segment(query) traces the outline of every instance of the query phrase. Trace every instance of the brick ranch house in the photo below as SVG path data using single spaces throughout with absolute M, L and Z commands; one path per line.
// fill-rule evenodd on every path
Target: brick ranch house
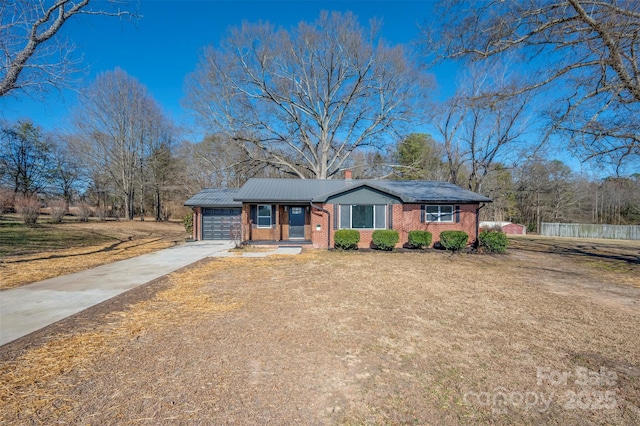
M 333 235 L 337 229 L 358 229 L 361 236 L 359 247 L 364 248 L 371 247 L 371 236 L 375 229 L 395 229 L 400 235 L 399 248 L 407 243 L 409 230 L 427 230 L 433 234 L 433 243 L 438 242 L 440 233 L 446 230 L 461 230 L 467 233 L 471 242 L 478 238 L 479 209 L 490 199 L 450 183 L 437 181 L 412 181 L 337 179 L 324 180 L 314 179 L 273 179 L 251 178 L 240 189 L 205 189 L 186 201 L 185 205 L 193 208 L 193 239 L 198 240 L 221 239 L 237 239 L 246 242 L 311 244 L 314 248 L 326 248 L 334 246 Z

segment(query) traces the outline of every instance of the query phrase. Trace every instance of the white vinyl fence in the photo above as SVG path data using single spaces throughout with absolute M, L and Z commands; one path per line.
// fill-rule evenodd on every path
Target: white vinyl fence
M 550 236 L 588 238 L 627 239 L 625 240 L 640 240 L 640 226 L 636 225 L 618 225 L 596 224 L 551 223 L 543 223 L 541 225 L 541 235 Z

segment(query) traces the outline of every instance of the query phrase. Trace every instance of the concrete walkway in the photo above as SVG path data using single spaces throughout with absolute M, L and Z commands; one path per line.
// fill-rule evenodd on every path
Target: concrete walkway
M 233 247 L 233 241 L 205 241 L 190 243 L 109 264 L 72 274 L 58 277 L 0 292 L 0 345 L 10 342 L 69 316 L 197 261 Z

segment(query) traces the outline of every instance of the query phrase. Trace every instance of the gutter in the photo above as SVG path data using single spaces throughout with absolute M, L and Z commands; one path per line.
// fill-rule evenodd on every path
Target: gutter
M 195 208 L 193 207 L 210 208 L 242 208 L 242 204 L 238 205 L 218 204 L 213 205 L 211 204 L 183 204 L 185 205 L 183 206 Z
M 454 199 L 449 198 L 450 199 L 439 199 L 417 200 L 408 202 L 408 204 L 464 204 L 489 203 L 493 202 L 489 199 L 479 200 Z
M 311 208 L 327 213 L 328 217 L 327 238 L 327 249 L 331 248 L 330 247 L 331 231 L 331 213 L 327 210 L 317 205 L 313 204 L 312 200 L 311 202 L 310 200 L 309 204 Z
M 305 205 L 314 201 L 311 199 L 275 199 L 271 198 L 267 199 L 238 199 L 234 198 L 234 201 L 240 202 L 243 204 L 247 203 L 250 204 L 286 204 L 291 205 L 300 204 Z

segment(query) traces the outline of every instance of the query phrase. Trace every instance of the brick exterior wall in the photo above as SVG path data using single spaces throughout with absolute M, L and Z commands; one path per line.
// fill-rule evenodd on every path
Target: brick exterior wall
M 475 242 L 476 234 L 476 211 L 478 204 L 460 204 L 460 222 L 442 223 L 437 222 L 425 223 L 421 222 L 421 204 L 392 204 L 393 214 L 393 221 L 392 228 L 400 233 L 400 240 L 396 247 L 401 248 L 408 240 L 408 232 L 412 230 L 425 230 L 432 233 L 432 244 L 438 242 L 441 231 L 449 230 L 463 230 L 469 235 L 469 243 Z M 311 240 L 314 248 L 324 248 L 333 247 L 334 204 L 323 204 L 317 206 L 329 212 L 329 214 L 315 208 L 310 209 Z M 250 206 L 246 203 L 242 208 L 241 218 L 242 228 L 242 241 L 250 241 Z M 193 239 L 202 240 L 201 219 L 202 208 L 195 207 L 193 213 Z M 373 230 L 360 230 L 360 248 L 370 248 Z
M 460 230 L 466 232 L 469 236 L 469 243 L 473 243 L 476 238 L 476 211 L 480 204 L 459 204 L 459 211 L 460 221 L 451 223 L 443 222 L 434 222 L 422 223 L 420 218 L 421 212 L 421 205 L 417 204 L 406 204 L 401 206 L 403 222 L 396 227 L 395 212 L 394 208 L 394 229 L 400 231 L 400 242 L 408 242 L 408 232 L 412 230 L 425 230 L 432 233 L 432 245 L 440 240 L 440 232 L 450 230 Z
M 243 204 L 241 214 L 241 227 L 242 241 L 249 241 L 251 236 L 250 211 L 250 204 Z
M 311 208 L 311 240 L 314 248 L 324 248 L 333 247 L 333 235 L 332 231 L 333 227 L 333 205 L 328 205 L 327 204 L 317 206 L 331 212 L 328 214 L 316 208 Z M 329 240 L 329 247 L 327 245 Z
M 425 230 L 432 233 L 432 244 L 439 242 L 441 231 L 452 230 L 461 230 L 469 234 L 469 243 L 473 243 L 476 238 L 476 210 L 480 204 L 460 204 L 460 222 L 445 223 L 435 222 L 425 223 L 421 222 L 421 204 L 394 204 L 393 209 L 393 220 L 392 229 L 399 231 L 400 240 L 396 247 L 401 248 L 408 240 L 408 232 L 414 230 Z M 330 212 L 332 222 L 328 224 L 328 214 L 313 208 L 311 218 L 313 248 L 327 248 L 327 242 L 329 238 L 329 247 L 333 247 L 334 243 L 333 239 L 334 207 L 331 203 L 318 206 Z M 360 239 L 359 248 L 370 248 L 373 230 L 360 230 Z

